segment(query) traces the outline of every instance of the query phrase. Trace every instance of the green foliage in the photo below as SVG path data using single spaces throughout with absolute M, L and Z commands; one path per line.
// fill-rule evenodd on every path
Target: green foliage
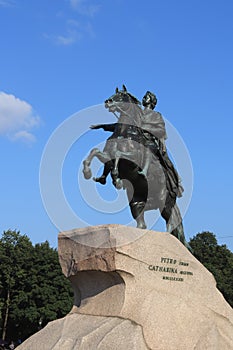
M 229 304 L 233 307 L 233 253 L 224 245 L 218 245 L 217 240 L 214 234 L 210 232 L 203 232 L 199 233 L 191 239 L 189 243 L 194 251 L 194 255 L 214 276 L 216 280 L 218 289 L 220 290 Z
M 0 322 L 1 333 L 0 337 L 4 336 L 4 323 L 7 339 L 14 339 L 19 338 L 24 339 L 38 330 L 40 326 L 39 322 L 42 322 L 42 327 L 52 320 L 62 317 L 68 313 L 72 307 L 73 295 L 69 281 L 63 276 L 58 259 L 58 255 L 56 250 L 50 247 L 48 242 L 46 242 L 33 246 L 28 237 L 15 231 L 8 230 L 4 232 L 0 241 Z

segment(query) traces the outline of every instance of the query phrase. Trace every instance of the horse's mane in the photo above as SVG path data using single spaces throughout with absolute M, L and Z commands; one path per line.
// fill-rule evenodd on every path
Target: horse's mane
M 125 93 L 130 97 L 130 98 L 133 103 L 137 105 L 141 106 L 141 102 L 134 96 L 128 92 Z

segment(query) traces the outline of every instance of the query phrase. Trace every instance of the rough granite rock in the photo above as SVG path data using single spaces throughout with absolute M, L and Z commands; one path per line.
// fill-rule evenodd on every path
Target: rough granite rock
M 74 306 L 69 314 L 64 318 L 51 322 L 43 329 L 31 337 L 18 347 L 19 350 L 72 350 L 78 349 L 85 350 L 99 349 L 104 350 L 139 350 L 143 349 L 166 350 L 233 350 L 233 311 L 216 287 L 216 283 L 211 273 L 174 237 L 168 233 L 162 233 L 117 225 L 103 225 L 64 232 L 59 234 L 59 241 L 58 250 L 60 262 L 63 272 L 71 281 L 75 294 Z

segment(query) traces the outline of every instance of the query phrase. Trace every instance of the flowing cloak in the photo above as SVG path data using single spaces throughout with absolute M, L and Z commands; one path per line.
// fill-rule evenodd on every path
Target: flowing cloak
M 167 188 L 171 195 L 175 196 L 182 197 L 183 188 L 180 182 L 180 178 L 174 166 L 167 153 L 165 148 L 164 152 L 163 142 L 167 137 L 164 120 L 161 114 L 150 109 L 144 109 L 141 120 L 142 122 L 141 127 L 147 135 L 153 135 L 157 140 L 160 144 L 158 148 L 156 153 L 164 170 L 166 178 L 166 182 Z
M 148 132 L 153 135 L 158 139 L 166 139 L 167 137 L 165 127 L 165 123 L 161 114 L 150 109 L 145 109 L 142 114 L 141 119 L 141 127 L 144 131 Z

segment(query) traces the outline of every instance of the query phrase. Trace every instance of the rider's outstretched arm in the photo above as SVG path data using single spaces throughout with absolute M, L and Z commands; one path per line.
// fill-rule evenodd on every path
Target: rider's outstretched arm
M 93 129 L 101 129 L 101 128 L 105 131 L 115 132 L 114 131 L 117 123 L 112 123 L 114 124 L 103 124 L 91 125 L 90 128 Z

